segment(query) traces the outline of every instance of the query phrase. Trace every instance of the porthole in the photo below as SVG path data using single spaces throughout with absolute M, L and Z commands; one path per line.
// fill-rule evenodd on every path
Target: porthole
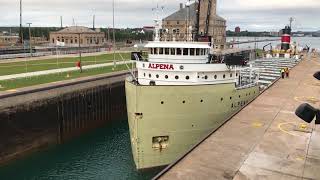
M 201 98 L 200 102 L 202 103 L 203 101 Z
M 241 98 L 241 95 L 239 95 L 239 98 Z
M 146 77 L 146 73 L 142 74 L 145 76 L 143 77 Z
M 197 77 L 200 78 L 200 76 Z
M 183 104 L 187 103 L 185 102 L 187 101 L 182 101 Z
M 157 73 L 156 78 L 159 78 L 159 75 Z
M 178 80 L 179 78 L 179 76 L 175 76 L 175 79 Z
M 207 74 L 205 77 L 206 81 L 208 78 Z
M 164 104 L 164 101 L 161 101 L 161 104 Z
M 153 77 L 151 76 L 153 75 L 149 74 L 149 78 Z
M 215 74 L 214 79 L 217 79 L 217 75 L 216 76 Z
M 165 79 L 168 79 L 168 75 L 165 75 Z
M 225 80 L 226 75 L 224 73 L 223 77 Z
M 223 101 L 223 98 L 221 98 L 221 101 Z
M 143 68 L 145 68 L 145 64 L 143 62 Z
M 232 74 L 230 74 L 230 77 L 232 77 Z
M 232 97 L 230 97 L 230 100 L 232 100 Z
M 234 105 L 233 102 L 231 106 L 233 109 Z
M 184 70 L 184 66 L 180 66 L 180 70 Z
M 186 76 L 186 80 L 189 80 L 191 78 L 188 76 Z

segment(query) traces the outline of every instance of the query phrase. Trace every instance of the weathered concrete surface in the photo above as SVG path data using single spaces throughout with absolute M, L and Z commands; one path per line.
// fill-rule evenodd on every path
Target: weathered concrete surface
M 312 77 L 313 73 L 320 69 L 320 58 L 310 58 L 303 61 L 292 70 L 290 75 L 290 79 L 281 79 L 259 97 L 223 126 L 169 170 L 159 178 L 162 179 L 230 179 L 240 180 L 255 179 L 320 179 L 320 126 L 309 125 L 306 131 L 302 131 L 298 128 L 303 121 L 296 117 L 294 113 L 295 109 L 303 102 L 307 102 L 319 108 L 319 102 L 320 82 Z
M 10 91 L 0 92 L 0 166 L 36 151 L 47 148 L 48 146 L 58 144 L 102 126 L 107 123 L 113 120 L 119 120 L 126 116 L 124 82 L 125 77 L 128 75 L 128 71 L 119 72 L 53 83 L 40 85 L 18 89 L 14 91 Z

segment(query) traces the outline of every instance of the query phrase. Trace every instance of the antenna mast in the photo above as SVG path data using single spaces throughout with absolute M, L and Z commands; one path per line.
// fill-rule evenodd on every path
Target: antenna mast
M 160 36 L 160 28 L 161 30 L 160 25 L 159 15 L 160 7 L 163 11 L 164 7 L 164 6 L 159 7 L 159 5 L 157 2 L 157 7 L 152 9 L 152 11 L 155 11 L 156 13 L 156 19 L 154 20 L 155 24 L 155 29 L 154 33 L 155 33 L 154 41 L 160 41 L 161 37 Z
M 289 20 L 290 24 L 290 28 L 292 29 L 292 23 L 294 20 L 293 16 L 292 18 L 291 16 Z

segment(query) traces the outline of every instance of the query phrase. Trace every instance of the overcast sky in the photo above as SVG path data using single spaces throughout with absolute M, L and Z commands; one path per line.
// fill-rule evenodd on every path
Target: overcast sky
M 289 16 L 293 16 L 296 20 L 293 25 L 294 30 L 320 30 L 320 0 L 218 0 L 218 14 L 227 20 L 227 28 L 233 30 L 235 26 L 240 26 L 242 30 L 261 31 L 277 31 L 288 23 Z M 63 16 L 63 25 L 68 26 L 73 25 L 73 17 L 77 25 L 92 26 L 92 16 L 96 14 L 96 27 L 107 27 L 112 26 L 112 0 L 23 0 L 23 24 L 30 22 L 35 26 L 60 26 L 60 16 Z M 155 17 L 155 13 L 151 9 L 157 6 L 157 1 L 160 6 L 164 6 L 164 10 L 159 14 L 162 18 L 176 11 L 179 7 L 180 2 L 185 2 L 188 0 L 115 0 L 116 17 L 115 20 L 116 27 L 141 27 L 145 25 L 153 25 L 152 21 Z M 19 26 L 19 0 L 0 0 L 0 26 Z

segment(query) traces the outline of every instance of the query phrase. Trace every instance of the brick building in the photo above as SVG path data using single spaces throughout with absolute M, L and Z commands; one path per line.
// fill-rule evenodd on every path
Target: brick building
M 78 46 L 80 41 L 81 47 L 90 46 L 100 46 L 105 44 L 106 40 L 105 33 L 101 32 L 100 33 L 100 29 L 93 30 L 86 27 L 80 26 L 71 26 L 56 32 L 50 32 L 49 39 L 51 45 L 55 45 L 58 41 L 60 42 L 64 42 L 65 46 L 74 47 Z
M 163 29 L 167 29 L 167 33 L 162 40 L 186 40 L 190 39 L 196 34 L 195 29 L 197 18 L 198 3 L 194 3 L 189 6 L 184 7 L 180 3 L 180 9 L 176 12 L 163 19 L 162 23 Z M 224 49 L 226 42 L 226 20 L 223 18 L 217 15 L 216 10 L 216 0 L 212 0 L 212 5 L 210 11 L 211 12 L 208 31 L 208 36 L 211 36 L 214 49 Z M 205 34 L 206 26 L 206 21 L 208 9 L 208 0 L 201 0 L 201 4 L 199 16 L 199 34 Z
M 17 44 L 19 40 L 19 36 L 4 35 L 0 35 L 0 46 L 10 46 L 15 45 Z

